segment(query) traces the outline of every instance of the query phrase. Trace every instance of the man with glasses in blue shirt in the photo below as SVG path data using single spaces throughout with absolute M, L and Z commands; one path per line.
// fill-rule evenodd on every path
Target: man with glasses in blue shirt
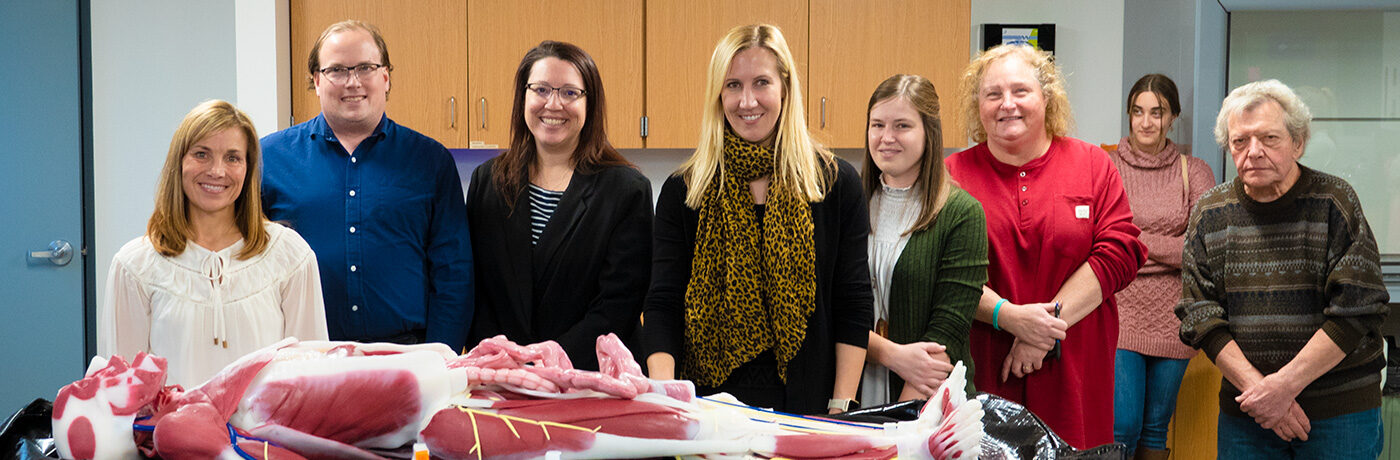
M 441 143 L 393 122 L 385 114 L 392 67 L 383 37 L 373 25 L 351 20 L 329 26 L 313 45 L 308 61 L 308 78 L 320 101 L 321 114 L 306 122 L 264 137 L 263 204 L 270 219 L 287 223 L 309 243 L 318 257 L 330 339 L 404 343 L 441 342 L 461 352 L 473 314 L 474 293 L 470 242 L 460 178 L 451 155 Z

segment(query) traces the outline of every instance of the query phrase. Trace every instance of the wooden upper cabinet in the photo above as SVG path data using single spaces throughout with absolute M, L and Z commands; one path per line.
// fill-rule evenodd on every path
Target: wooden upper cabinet
M 296 122 L 304 122 L 320 113 L 319 101 L 314 91 L 308 89 L 307 59 L 311 48 L 324 29 L 330 25 L 346 19 L 358 19 L 372 24 L 379 28 L 386 42 L 393 67 L 386 112 L 395 122 L 431 137 L 451 148 L 462 148 L 468 145 L 466 109 L 467 67 L 467 5 L 463 0 L 416 0 L 409 2 L 386 0 L 291 0 L 289 7 L 291 55 L 290 77 L 293 89 L 292 110 Z
M 507 148 L 509 144 L 511 112 L 515 97 L 513 90 L 515 72 L 526 52 L 544 40 L 564 41 L 579 46 L 590 55 L 598 66 L 605 87 L 607 116 L 606 129 L 610 140 L 617 148 L 641 148 L 640 119 L 643 112 L 642 45 L 643 0 L 472 0 L 467 3 L 470 94 L 467 104 L 471 142 Z
M 758 23 L 772 24 L 780 28 L 795 58 L 800 84 L 807 85 L 808 27 L 808 0 L 753 1 L 749 0 L 709 0 L 705 1 L 651 1 L 646 4 L 646 112 L 649 122 L 648 148 L 695 148 L 697 141 L 703 109 L 708 66 L 715 46 L 724 35 L 735 26 Z
M 869 98 L 878 84 L 890 76 L 899 73 L 920 75 L 932 81 L 939 96 L 944 143 L 945 147 L 965 147 L 965 136 L 956 115 L 958 81 L 969 60 L 970 0 L 811 0 L 811 48 L 816 51 L 811 56 L 807 106 L 809 126 L 818 139 L 830 146 L 844 148 L 863 148 L 865 144 L 865 119 Z

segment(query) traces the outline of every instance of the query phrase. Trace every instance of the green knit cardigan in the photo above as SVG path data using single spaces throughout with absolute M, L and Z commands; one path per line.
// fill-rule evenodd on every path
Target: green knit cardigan
M 935 342 L 945 346 L 952 363 L 962 361 L 967 369 L 966 389 L 970 397 L 975 391 L 973 381 L 974 367 L 969 348 L 969 335 L 976 308 L 987 280 L 988 244 L 985 214 L 979 202 L 960 188 L 954 186 L 944 206 L 932 226 L 912 234 L 896 263 L 890 284 L 889 302 L 888 339 L 901 344 L 923 341 Z M 890 372 L 889 401 L 896 401 L 904 383 L 898 375 Z

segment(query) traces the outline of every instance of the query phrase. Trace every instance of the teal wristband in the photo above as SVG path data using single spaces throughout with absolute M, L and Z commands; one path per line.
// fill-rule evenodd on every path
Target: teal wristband
M 996 330 L 1000 331 L 1001 329 L 998 325 L 998 321 L 999 311 L 1003 304 L 1007 302 L 1007 299 L 1003 298 L 996 302 L 993 314 L 992 327 Z

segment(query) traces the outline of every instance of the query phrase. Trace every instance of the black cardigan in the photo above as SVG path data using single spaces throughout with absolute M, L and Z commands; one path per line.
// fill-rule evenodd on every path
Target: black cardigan
M 471 343 L 500 334 L 522 345 L 553 339 L 563 347 L 576 368 L 597 370 L 596 337 L 611 332 L 627 341 L 636 327 L 649 278 L 650 246 L 652 217 L 650 181 L 634 168 L 622 166 L 606 167 L 590 175 L 576 171 L 535 247 L 531 245 L 529 191 L 522 188 L 511 212 L 492 179 L 493 158 L 474 170 L 467 194 L 467 208 L 473 246 L 476 282 L 476 311 L 470 336 Z
M 868 212 L 859 176 L 849 163 L 839 159 L 837 177 L 823 201 L 810 204 L 813 222 L 817 277 L 816 307 L 810 318 L 803 345 L 789 366 L 786 389 L 788 411 L 800 413 L 824 413 L 834 386 L 835 370 L 835 344 L 839 342 L 866 348 L 873 319 L 873 298 L 867 260 Z M 652 282 L 646 300 L 642 345 L 646 356 L 656 352 L 667 352 L 676 359 L 677 378 L 683 378 L 685 315 L 684 297 L 691 270 L 699 211 L 687 207 L 684 202 L 688 187 L 680 176 L 672 176 L 664 184 L 657 204 L 653 243 Z

